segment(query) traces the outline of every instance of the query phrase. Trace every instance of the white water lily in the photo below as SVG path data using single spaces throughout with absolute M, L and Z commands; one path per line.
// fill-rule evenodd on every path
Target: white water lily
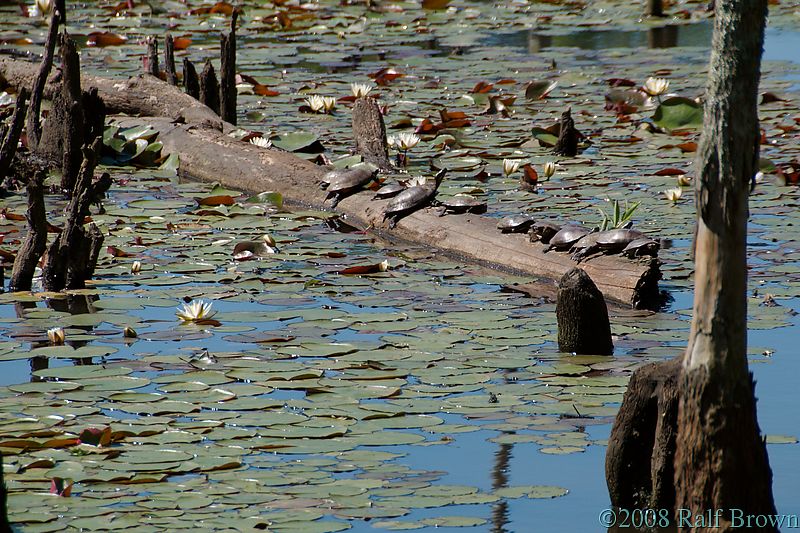
M 49 340 L 52 345 L 63 345 L 65 341 L 65 333 L 64 329 L 60 327 L 56 327 L 47 330 L 47 335 Z
M 664 195 L 668 201 L 670 201 L 673 203 L 677 203 L 682 196 L 682 192 L 683 192 L 682 188 L 678 187 L 679 188 L 674 188 L 663 191 Z
M 548 179 L 554 175 L 556 170 L 556 165 L 553 161 L 549 161 L 544 165 L 543 172 L 545 179 Z
M 380 272 L 385 272 L 389 270 L 389 264 L 388 260 L 385 260 L 380 263 L 379 262 L 378 268 Z
M 520 165 L 521 161 L 519 160 L 503 159 L 503 171 L 506 177 L 507 177 L 516 172 Z
M 417 176 L 408 181 L 407 180 L 406 187 L 421 186 L 425 186 L 427 182 L 427 179 L 423 176 Z
M 317 113 L 321 113 L 325 108 L 325 102 L 323 97 L 319 95 L 312 95 L 304 100 L 306 104 L 312 112 Z
M 667 92 L 670 84 L 669 80 L 662 78 L 649 77 L 646 81 L 643 88 L 644 88 L 645 92 L 651 96 L 659 96 Z
M 323 97 L 323 105 L 325 113 L 331 113 L 335 107 L 336 103 L 336 99 L 333 97 Z
M 373 88 L 371 85 L 359 83 L 351 83 L 351 92 L 355 98 L 359 98 L 366 97 Z
M 177 308 L 176 316 L 185 322 L 194 322 L 211 318 L 216 314 L 216 311 L 212 311 L 212 303 L 201 300 L 196 300 L 190 303 L 184 304 L 181 308 Z
M 411 149 L 417 145 L 420 141 L 420 137 L 413 133 L 404 132 L 397 135 L 395 139 L 395 143 L 398 149 L 403 151 L 407 151 Z
M 131 266 L 131 273 L 133 274 L 137 274 L 141 272 L 142 264 L 139 260 L 135 260 Z
M 249 143 L 263 148 L 269 148 L 272 146 L 272 142 L 268 139 L 263 137 L 255 137 L 250 139 Z

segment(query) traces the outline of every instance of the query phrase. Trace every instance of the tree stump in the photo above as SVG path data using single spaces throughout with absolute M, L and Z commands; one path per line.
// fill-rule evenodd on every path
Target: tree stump
M 158 57 L 158 42 L 155 37 L 149 36 L 146 40 L 146 45 L 147 47 L 144 66 L 145 68 L 145 72 L 155 77 L 159 77 L 160 71 Z
M 553 152 L 558 155 L 573 157 L 577 155 L 578 151 L 578 134 L 575 128 L 574 121 L 571 116 L 571 109 L 568 109 L 562 113 L 560 120 L 560 126 L 558 139 L 554 148 Z
M 0 148 L 0 184 L 7 176 L 12 162 L 14 158 L 24 123 L 27 110 L 27 100 L 30 94 L 28 90 L 24 88 L 18 92 L 11 124 L 3 139 Z
M 373 98 L 361 97 L 356 100 L 352 113 L 352 127 L 356 152 L 362 156 L 366 162 L 373 164 L 383 171 L 388 171 L 392 169 L 388 154 L 388 146 L 384 118 L 377 103 Z
M 47 225 L 43 191 L 43 184 L 47 174 L 45 169 L 39 168 L 30 173 L 27 180 L 28 209 L 26 215 L 28 231 L 15 259 L 9 284 L 9 291 L 30 291 L 32 287 L 32 282 L 36 267 L 46 248 L 47 240 Z
M 673 485 L 676 425 L 678 414 L 678 383 L 681 367 L 679 358 L 668 361 L 648 364 L 637 369 L 632 375 L 621 406 L 612 428 L 606 455 L 606 479 L 612 506 L 632 511 L 636 509 L 670 509 L 670 521 L 675 503 L 675 489 Z
M 220 113 L 220 89 L 214 68 L 210 60 L 207 60 L 200 76 L 200 102 L 205 105 L 219 115 Z
M 39 120 L 42 98 L 43 100 L 45 87 L 52 65 L 56 41 L 58 34 L 59 21 L 63 15 L 59 13 L 58 9 L 54 9 L 50 21 L 44 49 L 43 58 L 36 76 L 33 82 L 31 93 L 31 100 L 27 120 L 27 126 L 26 130 L 29 150 L 34 151 L 37 149 L 41 135 L 41 124 Z
M 88 230 L 84 229 L 84 221 L 89 212 L 89 205 L 91 200 L 92 178 L 98 155 L 102 147 L 102 139 L 96 139 L 92 146 L 83 148 L 84 158 L 70 203 L 67 209 L 67 219 L 60 234 L 47 250 L 47 257 L 43 269 L 43 290 L 56 292 L 65 289 L 78 289 L 85 288 L 85 283 L 93 274 L 104 238 L 102 234 L 94 223 L 90 224 Z
M 232 13 L 230 32 L 226 35 L 221 35 L 221 57 L 220 80 L 220 101 L 219 105 L 220 117 L 225 121 L 236 126 L 237 120 L 236 114 L 237 102 L 236 75 L 236 39 L 235 28 L 238 15 L 238 10 L 234 9 Z
M 586 272 L 579 268 L 573 268 L 562 277 L 558 285 L 556 312 L 558 325 L 558 342 L 560 351 L 579 354 L 608 355 L 613 354 L 613 344 L 611 338 L 610 326 L 606 304 L 602 294 Z
M 184 57 L 183 62 L 183 80 L 186 94 L 187 94 L 198 100 L 200 99 L 200 83 L 196 69 L 193 63 L 189 59 L 188 57 Z
M 177 76 L 174 55 L 174 41 L 171 34 L 167 32 L 165 39 L 164 55 L 166 80 L 170 85 L 177 86 Z

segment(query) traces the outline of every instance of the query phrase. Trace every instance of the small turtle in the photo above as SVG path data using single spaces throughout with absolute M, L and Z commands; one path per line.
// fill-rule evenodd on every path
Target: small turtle
M 570 251 L 572 258 L 578 262 L 580 262 L 585 255 L 587 255 L 589 249 L 595 249 L 598 239 L 606 232 L 591 232 L 583 237 L 571 246 Z
M 384 221 L 388 219 L 390 228 L 394 228 L 399 219 L 408 214 L 430 203 L 433 199 L 446 173 L 446 169 L 442 169 L 436 176 L 433 184 L 414 185 L 403 191 L 393 198 L 386 206 L 384 212 Z
M 442 207 L 438 216 L 444 216 L 449 213 L 457 214 L 472 213 L 485 213 L 487 209 L 487 203 L 478 199 L 473 196 L 464 194 L 458 194 L 437 203 Z
M 527 233 L 534 224 L 535 220 L 533 216 L 529 214 L 517 214 L 515 215 L 511 215 L 504 218 L 497 224 L 497 228 L 503 233 Z
M 634 240 L 644 237 L 643 233 L 637 230 L 626 228 L 621 228 L 600 232 L 594 242 L 589 244 L 573 256 L 578 262 L 598 251 L 609 253 L 618 253 Z
M 630 258 L 634 258 L 644 256 L 656 257 L 660 248 L 660 244 L 658 240 L 646 237 L 640 237 L 630 242 L 622 251 L 622 255 Z
M 566 225 L 559 230 L 549 241 L 549 246 L 543 251 L 546 253 L 553 249 L 560 250 L 568 250 L 574 244 L 582 238 L 590 233 L 590 230 L 584 227 L 576 225 Z
M 553 236 L 561 229 L 561 226 L 549 221 L 540 221 L 533 224 L 530 231 L 530 242 L 535 242 L 539 241 L 543 244 L 548 244 Z
M 335 208 L 341 198 L 359 189 L 371 181 L 377 173 L 377 169 L 368 165 L 359 165 L 349 169 L 346 171 L 334 176 L 327 187 L 328 196 L 325 200 L 332 199 L 331 207 Z
M 401 192 L 406 189 L 406 186 L 397 181 L 393 181 L 382 186 L 378 189 L 372 199 L 382 199 L 389 198 L 395 196 Z

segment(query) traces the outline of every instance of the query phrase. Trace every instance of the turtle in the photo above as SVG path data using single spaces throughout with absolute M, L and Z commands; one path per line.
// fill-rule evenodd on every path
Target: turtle
M 552 222 L 546 221 L 541 221 L 533 223 L 529 233 L 530 237 L 530 242 L 534 242 L 538 241 L 544 244 L 548 244 L 553 236 L 561 229 L 561 226 Z
M 325 200 L 332 199 L 331 207 L 335 208 L 341 198 L 353 192 L 367 184 L 374 178 L 377 173 L 377 169 L 368 165 L 359 165 L 333 176 L 327 187 L 328 196 Z
M 395 181 L 385 184 L 378 189 L 372 199 L 382 199 L 389 198 L 395 196 L 407 188 L 405 185 L 397 181 Z
M 605 231 L 598 233 L 594 241 L 589 243 L 582 249 L 576 252 L 573 256 L 578 262 L 598 251 L 614 253 L 619 252 L 634 240 L 644 237 L 644 234 L 640 231 L 628 228 L 619 228 Z
M 596 247 L 597 241 L 606 232 L 591 232 L 580 239 L 572 245 L 569 251 L 572 255 L 572 258 L 579 262 L 580 262 L 587 253 L 588 249 Z
M 630 242 L 622 251 L 622 255 L 631 258 L 646 256 L 656 257 L 660 248 L 660 243 L 658 240 L 647 237 L 640 237 Z
M 458 194 L 437 203 L 442 207 L 438 216 L 444 216 L 449 213 L 459 214 L 468 213 L 485 213 L 487 209 L 487 203 L 470 195 L 462 194 Z
M 548 247 L 543 251 L 546 253 L 553 249 L 560 250 L 567 250 L 574 244 L 592 231 L 594 231 L 578 225 L 570 224 L 564 226 L 550 239 Z
M 437 173 L 433 184 L 414 185 L 406 189 L 393 198 L 386 206 L 384 212 L 384 221 L 389 220 L 389 228 L 394 228 L 399 219 L 417 209 L 429 204 L 434 197 L 447 171 L 446 169 L 442 169 Z
M 503 233 L 527 233 L 531 228 L 534 225 L 535 219 L 531 214 L 517 214 L 505 217 L 499 222 L 497 224 L 497 228 Z

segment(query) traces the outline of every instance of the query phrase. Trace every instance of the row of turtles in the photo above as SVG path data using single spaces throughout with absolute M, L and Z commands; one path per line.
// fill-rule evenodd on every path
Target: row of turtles
M 529 233 L 531 242 L 540 242 L 548 245 L 544 252 L 553 250 L 570 252 L 573 258 L 579 263 L 585 259 L 598 253 L 609 254 L 619 253 L 630 258 L 646 256 L 656 256 L 660 247 L 659 241 L 647 236 L 642 232 L 629 226 L 600 232 L 597 228 L 589 228 L 573 223 L 561 225 L 545 220 L 537 220 L 534 216 L 527 214 L 510 215 L 502 220 L 496 226 L 504 233 Z
M 516 232 L 529 233 L 532 242 L 538 241 L 549 246 L 543 252 L 554 250 L 571 252 L 574 259 L 579 262 L 597 253 L 620 253 L 631 258 L 657 255 L 659 242 L 630 227 L 601 231 L 591 229 L 572 223 L 561 226 L 549 221 L 537 221 L 531 214 L 520 214 L 504 218 L 497 225 L 503 233 Z M 469 195 L 456 195 L 441 201 L 434 198 L 447 171 L 442 168 L 431 183 L 424 178 L 415 178 L 404 183 L 392 182 L 384 185 L 377 190 L 373 199 L 390 199 L 384 209 L 384 220 L 389 222 L 389 227 L 393 228 L 399 219 L 416 210 L 429 205 L 440 206 L 440 217 L 450 213 L 484 213 L 487 208 L 486 202 Z M 378 169 L 366 163 L 345 169 L 335 169 L 321 178 L 321 185 L 328 193 L 326 200 L 331 200 L 332 207 L 336 206 L 341 198 L 360 190 L 376 178 Z
M 420 208 L 431 205 L 440 207 L 440 217 L 450 213 L 485 213 L 488 204 L 470 195 L 457 195 L 441 201 L 435 199 L 438 188 L 446 173 L 446 169 L 441 169 L 432 182 L 422 178 L 415 178 L 404 183 L 395 181 L 384 185 L 375 193 L 374 199 L 391 199 L 384 209 L 384 220 L 389 220 L 389 226 L 393 227 L 400 218 Z M 326 200 L 331 200 L 331 206 L 335 207 L 341 199 L 360 190 L 376 178 L 378 170 L 369 165 L 363 164 L 345 169 L 337 169 L 327 173 L 320 181 L 321 185 L 328 193 Z

